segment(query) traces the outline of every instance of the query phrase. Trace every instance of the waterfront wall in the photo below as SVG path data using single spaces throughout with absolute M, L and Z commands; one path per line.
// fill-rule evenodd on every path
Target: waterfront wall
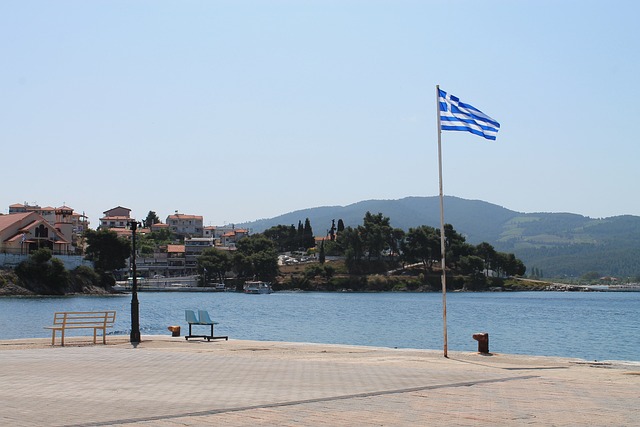
M 59 259 L 63 262 L 66 269 L 72 270 L 81 265 L 87 266 L 93 268 L 93 262 L 84 259 L 83 256 L 77 255 L 54 255 L 54 257 Z M 19 263 L 28 259 L 29 255 L 25 255 L 5 253 L 0 253 L 0 268 L 15 268 Z

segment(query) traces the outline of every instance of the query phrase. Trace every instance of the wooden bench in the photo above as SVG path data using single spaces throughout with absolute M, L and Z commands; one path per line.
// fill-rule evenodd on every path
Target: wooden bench
M 56 330 L 61 332 L 61 345 L 64 346 L 65 330 L 72 329 L 93 329 L 93 343 L 96 343 L 97 330 L 102 330 L 103 344 L 106 344 L 106 328 L 113 327 L 116 315 L 116 311 L 98 311 L 94 312 L 55 312 L 54 317 L 53 326 L 46 326 L 45 329 L 52 329 L 52 345 L 55 345 Z

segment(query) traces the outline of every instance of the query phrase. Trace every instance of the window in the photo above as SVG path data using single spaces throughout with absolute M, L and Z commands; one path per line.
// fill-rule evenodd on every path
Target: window
M 35 232 L 35 237 L 40 237 L 47 238 L 48 236 L 48 230 L 42 223 L 40 226 L 36 227 Z

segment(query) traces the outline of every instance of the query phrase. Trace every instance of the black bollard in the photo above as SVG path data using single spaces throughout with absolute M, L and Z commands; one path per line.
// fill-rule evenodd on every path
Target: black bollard
M 481 332 L 483 333 L 479 333 L 473 334 L 473 339 L 474 339 L 478 341 L 478 352 L 484 354 L 489 354 L 489 334 L 485 332 Z

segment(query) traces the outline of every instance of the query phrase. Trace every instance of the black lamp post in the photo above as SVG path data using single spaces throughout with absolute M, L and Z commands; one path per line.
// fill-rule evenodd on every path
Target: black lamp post
M 137 279 L 136 256 L 136 232 L 138 225 L 137 221 L 131 221 L 127 222 L 132 232 L 132 271 L 133 275 L 132 288 L 131 313 L 131 325 L 130 342 L 134 344 L 140 343 L 141 339 L 139 321 L 139 303 L 137 295 Z

